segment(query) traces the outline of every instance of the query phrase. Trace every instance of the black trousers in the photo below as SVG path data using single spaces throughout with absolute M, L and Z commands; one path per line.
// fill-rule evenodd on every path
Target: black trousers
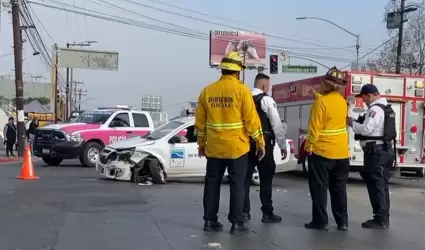
M 248 154 L 248 166 L 245 181 L 245 194 L 244 201 L 243 212 L 249 214 L 250 212 L 250 190 L 251 182 L 253 174 L 256 166 L 259 172 L 260 182 L 260 190 L 259 194 L 261 203 L 262 205 L 261 209 L 264 214 L 269 214 L 273 213 L 272 191 L 272 187 L 273 179 L 275 172 L 276 168 L 276 164 L 274 160 L 274 144 L 267 140 L 266 139 L 265 155 L 261 161 L 258 161 L 256 154 L 256 150 L 255 146 L 251 146 L 251 150 Z
M 248 153 L 237 159 L 229 159 L 207 158 L 207 166 L 205 180 L 203 200 L 204 210 L 204 220 L 210 220 L 214 221 L 218 220 L 218 216 L 220 200 L 220 192 L 222 179 L 227 167 L 230 190 L 230 205 L 228 219 L 231 223 L 243 223 L 243 212 L 242 212 L 244 192 L 244 184 L 246 173 L 248 157 Z
M 348 223 L 347 200 L 346 184 L 348 179 L 349 171 L 349 159 L 330 159 L 314 154 L 309 157 L 309 186 L 312 202 L 312 216 L 313 218 L 312 222 L 317 225 L 321 225 L 328 224 L 327 205 L 327 191 L 328 187 L 331 199 L 331 206 L 333 215 L 337 224 L 340 225 Z
M 378 144 L 377 148 L 369 150 L 364 149 L 364 168 L 359 172 L 366 184 L 371 204 L 373 209 L 374 219 L 380 222 L 389 223 L 390 198 L 388 182 L 391 176 L 391 172 L 395 158 L 395 155 L 392 148 L 386 150 Z
M 15 139 L 7 139 L 6 144 L 6 155 L 10 155 L 13 154 L 14 146 L 14 145 L 16 141 Z

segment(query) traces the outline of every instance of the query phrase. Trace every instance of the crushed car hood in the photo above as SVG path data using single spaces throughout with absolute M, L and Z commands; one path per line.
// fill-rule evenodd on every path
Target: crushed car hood
M 108 145 L 109 148 L 118 149 L 124 148 L 128 148 L 142 146 L 151 145 L 155 143 L 155 141 L 151 140 L 147 140 L 140 137 L 135 137 L 124 140 L 118 141 Z

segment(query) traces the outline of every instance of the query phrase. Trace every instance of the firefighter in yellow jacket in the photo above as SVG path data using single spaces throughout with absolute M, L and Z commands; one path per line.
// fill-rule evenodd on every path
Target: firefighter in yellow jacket
M 245 68 L 240 57 L 237 52 L 231 52 L 221 60 L 220 68 L 222 75 L 219 80 L 209 85 L 202 90 L 198 100 L 197 108 L 195 114 L 195 127 L 198 135 L 199 156 L 206 156 L 207 161 L 203 202 L 204 208 L 204 231 L 221 231 L 223 226 L 218 220 L 218 216 L 220 196 L 220 189 L 223 176 L 227 168 L 230 185 L 230 209 L 228 218 L 232 225 L 230 233 L 235 234 L 248 232 L 248 228 L 244 225 L 243 216 L 244 182 L 247 169 L 248 159 L 247 154 L 250 149 L 250 137 L 254 139 L 256 143 L 258 156 L 260 159 L 264 154 L 264 140 L 262 134 L 261 124 L 254 104 L 250 89 L 239 80 L 239 74 Z
M 308 134 L 305 145 L 305 149 L 309 155 L 309 185 L 312 202 L 312 221 L 304 226 L 309 229 L 328 230 L 327 199 L 327 187 L 329 186 L 332 210 L 337 226 L 338 230 L 346 231 L 348 225 L 346 184 L 349 172 L 349 143 L 346 120 L 348 115 L 346 99 L 339 93 L 346 84 L 346 74 L 334 67 L 327 72 L 321 85 L 320 90 L 315 96 L 315 101 L 312 108 L 308 128 Z

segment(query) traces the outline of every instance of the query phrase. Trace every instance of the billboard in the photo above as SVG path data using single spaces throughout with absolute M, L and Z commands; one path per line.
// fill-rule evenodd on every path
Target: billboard
M 232 31 L 216 30 L 212 30 L 210 33 L 210 57 L 209 55 L 210 66 L 214 67 L 219 65 L 221 60 L 225 55 L 231 51 L 237 51 L 241 56 L 245 62 L 245 65 L 249 68 L 265 67 L 266 61 L 266 38 L 264 34 L 247 32 L 243 31 Z
M 142 105 L 141 109 L 144 111 L 161 111 L 162 109 L 162 97 L 160 96 L 150 96 L 146 95 L 148 96 L 142 96 Z
M 59 63 L 60 67 L 78 68 L 82 69 L 103 70 L 118 70 L 118 60 L 119 56 L 118 52 L 97 51 L 93 50 L 88 50 L 69 48 L 60 48 L 59 53 Z

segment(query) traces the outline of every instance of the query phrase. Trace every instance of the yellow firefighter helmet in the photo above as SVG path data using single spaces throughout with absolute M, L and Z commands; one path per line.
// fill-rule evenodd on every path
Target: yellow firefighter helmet
M 346 75 L 346 73 L 342 71 L 337 69 L 336 67 L 333 67 L 326 73 L 325 78 L 325 82 L 333 86 L 335 85 L 344 86 L 347 84 Z
M 219 67 L 221 69 L 238 72 L 243 71 L 241 70 L 245 69 L 245 65 L 243 65 L 243 62 L 241 57 L 237 52 L 233 51 L 231 52 L 230 52 L 224 57 L 222 59 Z

